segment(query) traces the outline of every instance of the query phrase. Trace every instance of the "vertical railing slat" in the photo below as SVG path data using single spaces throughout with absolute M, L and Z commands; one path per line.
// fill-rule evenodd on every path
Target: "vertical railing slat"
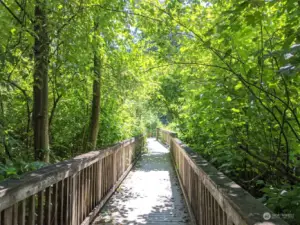
M 4 217 L 3 221 L 4 225 L 13 225 L 13 206 L 10 207 L 4 210 Z
M 28 225 L 35 225 L 35 196 L 30 196 L 28 199 Z
M 18 225 L 25 225 L 26 207 L 25 209 L 26 205 L 26 201 L 24 200 L 19 203 L 18 216 Z
M 62 181 L 64 180 L 60 181 L 58 186 L 59 200 L 59 210 L 58 208 L 59 222 L 57 223 L 61 224 L 64 224 L 64 181 Z
M 82 222 L 84 218 L 84 212 L 85 208 L 84 207 L 85 203 L 84 199 L 85 193 L 85 173 L 83 169 L 81 172 L 81 206 L 80 204 L 81 210 L 80 218 L 81 222 Z
M 52 206 L 51 201 L 51 187 L 47 187 L 49 188 L 46 188 L 45 195 L 45 215 L 44 224 L 47 225 L 51 225 L 51 204 Z
M 38 198 L 38 204 L 37 219 L 38 225 L 43 225 L 44 221 L 43 222 L 44 214 L 43 200 L 44 198 L 43 191 L 39 192 L 37 196 Z
M 18 225 L 18 203 L 17 203 L 13 205 L 13 213 L 12 224 L 14 225 Z
M 102 195 L 101 197 L 102 189 L 102 160 L 103 159 L 99 160 L 98 165 L 99 163 L 98 168 L 98 196 L 97 205 L 101 200 Z
M 59 207 L 58 198 L 58 187 L 59 187 L 58 183 L 57 183 L 53 185 L 52 202 L 52 211 L 51 218 L 52 216 L 51 220 L 51 222 L 52 220 L 51 225 L 57 225 L 58 223 L 58 205 Z
M 77 211 L 77 180 L 78 177 L 77 174 L 74 174 L 71 179 L 72 184 L 71 187 L 72 187 L 71 194 L 71 207 L 72 205 L 71 214 L 71 224 L 73 225 L 77 225 L 77 218 L 78 214 L 76 213 Z
M 81 182 L 81 171 L 79 171 L 78 174 L 78 180 L 77 184 L 78 188 L 77 197 L 77 216 L 78 214 L 77 219 L 77 224 L 80 224 L 81 222 L 81 196 L 82 192 L 81 187 L 82 189 Z

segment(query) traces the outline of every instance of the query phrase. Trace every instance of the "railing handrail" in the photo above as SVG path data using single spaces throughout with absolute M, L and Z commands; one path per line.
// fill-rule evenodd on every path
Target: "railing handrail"
M 137 137 L 134 137 L 118 143 L 107 148 L 103 150 L 98 150 L 89 152 L 75 157 L 71 159 L 47 166 L 42 168 L 25 174 L 19 179 L 10 179 L 0 182 L 0 212 L 5 209 L 26 198 L 29 197 L 62 180 L 73 175 L 87 167 L 91 165 L 95 162 L 112 154 L 122 147 L 125 147 L 130 144 L 134 142 Z
M 177 133 L 163 128 L 156 128 L 167 133 L 174 134 L 176 135 Z
M 198 179 L 200 179 L 203 185 L 208 189 L 210 193 L 221 208 L 226 214 L 228 219 L 230 218 L 229 224 L 242 225 L 246 225 L 263 224 L 267 223 L 271 225 L 277 224 L 284 225 L 289 225 L 284 221 L 277 217 L 266 220 L 263 219 L 263 214 L 266 213 L 273 214 L 273 212 L 257 200 L 245 190 L 221 172 L 219 171 L 196 152 L 191 149 L 176 137 L 169 137 L 171 143 L 170 148 L 174 158 L 174 153 L 171 149 L 174 149 L 174 145 L 179 149 L 190 166 L 197 175 Z M 170 134 L 175 132 L 168 131 L 158 128 L 158 131 L 166 132 Z M 191 193 L 186 193 L 190 196 L 190 200 L 193 201 L 195 200 L 191 197 Z M 185 191 L 192 191 L 191 187 L 187 187 L 190 189 Z M 199 196 L 199 192 L 198 194 L 195 196 Z

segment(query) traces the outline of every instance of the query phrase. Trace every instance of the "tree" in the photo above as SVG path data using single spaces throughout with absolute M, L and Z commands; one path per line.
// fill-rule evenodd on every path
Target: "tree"
M 34 17 L 34 31 L 36 35 L 34 41 L 33 52 L 34 50 L 34 70 L 33 75 L 34 79 L 33 88 L 33 121 L 34 142 L 35 160 L 40 160 L 44 161 L 49 162 L 49 143 L 48 120 L 48 77 L 49 55 L 49 46 L 50 42 L 47 27 L 48 27 L 47 20 L 47 8 L 46 1 L 42 0 L 36 0 L 35 4 Z
M 93 97 L 92 104 L 91 117 L 90 124 L 89 145 L 89 149 L 93 149 L 92 150 L 96 149 L 98 133 L 99 129 L 100 108 L 101 83 L 101 59 L 99 53 L 97 39 L 95 36 L 100 34 L 99 33 L 99 25 L 97 21 L 95 21 L 94 24 L 94 35 L 95 40 L 94 55 L 94 70 L 93 91 Z

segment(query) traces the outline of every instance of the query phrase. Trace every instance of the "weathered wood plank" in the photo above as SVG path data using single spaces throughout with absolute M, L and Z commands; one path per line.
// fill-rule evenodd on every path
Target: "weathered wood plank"
M 36 219 L 35 212 L 35 196 L 30 196 L 28 199 L 28 225 L 35 225 L 35 217 Z
M 51 198 L 51 187 L 47 187 L 49 188 L 46 188 L 45 193 L 45 211 L 44 209 L 45 213 L 43 214 L 45 214 L 44 223 L 46 225 L 51 225 L 51 203 L 52 205 Z
M 82 192 L 81 187 L 81 171 L 79 171 L 78 176 L 77 186 L 78 190 L 77 191 L 77 216 L 78 214 L 77 219 L 77 224 L 80 224 L 81 222 L 81 196 Z
M 98 165 L 99 163 L 98 168 L 98 176 L 97 181 L 98 179 L 98 184 L 97 188 L 98 194 L 97 204 L 99 204 L 100 200 L 101 202 L 102 194 L 102 160 L 103 159 L 99 160 Z
M 43 191 L 39 192 L 37 196 L 38 196 L 38 203 L 37 218 L 37 224 L 39 225 L 43 225 L 44 223 L 44 204 L 43 206 L 44 198 Z
M 10 207 L 4 210 L 4 215 L 3 224 L 6 225 L 13 225 L 13 207 Z
M 24 200 L 19 203 L 18 214 L 18 225 L 25 225 L 26 207 L 25 209 L 26 205 L 26 201 Z
M 58 210 L 59 206 L 58 197 L 58 190 L 59 184 L 55 184 L 53 185 L 52 202 L 52 207 L 51 222 L 52 220 L 51 225 L 57 225 L 58 223 Z
M 63 180 L 59 182 L 58 187 L 59 204 L 58 207 L 58 223 L 60 224 L 64 224 L 64 182 Z
M 13 205 L 13 215 L 12 224 L 14 225 L 18 225 L 18 203 L 17 203 Z
M 77 181 L 78 175 L 76 174 L 72 176 L 71 181 L 71 189 L 72 187 L 71 194 L 71 207 L 72 205 L 71 212 L 71 223 L 69 224 L 76 225 L 77 225 L 78 220 L 77 219 L 78 214 L 77 213 L 77 193 L 78 195 L 77 189 L 78 191 Z

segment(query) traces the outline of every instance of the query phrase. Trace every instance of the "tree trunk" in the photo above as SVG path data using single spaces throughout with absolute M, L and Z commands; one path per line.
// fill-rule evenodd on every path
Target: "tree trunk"
M 96 47 L 95 46 L 94 53 L 94 71 L 93 92 L 93 96 L 92 107 L 90 125 L 89 143 L 88 146 L 89 150 L 93 150 L 96 148 L 98 132 L 99 132 L 99 127 L 100 107 L 100 103 L 101 83 L 101 60 L 98 52 L 98 48 Z M 93 35 L 97 35 L 98 25 L 99 24 L 95 23 L 95 34 Z
M 44 161 L 49 162 L 49 147 L 48 124 L 48 77 L 49 55 L 49 39 L 47 29 L 47 24 L 46 1 L 44 0 L 36 0 L 35 5 L 35 18 L 34 31 L 36 35 L 35 38 L 34 49 L 34 68 L 33 101 L 34 99 L 33 108 L 33 122 L 34 140 L 34 144 L 35 160 L 40 160 Z

